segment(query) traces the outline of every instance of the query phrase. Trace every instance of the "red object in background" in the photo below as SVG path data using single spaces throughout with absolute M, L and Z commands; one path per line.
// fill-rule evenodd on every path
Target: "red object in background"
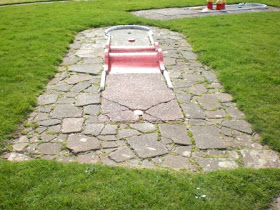
M 211 10 L 213 10 L 213 2 L 208 2 L 207 4 L 207 8 Z
M 223 4 L 216 4 L 216 10 L 223 10 Z
M 222 6 L 222 10 L 225 10 L 225 3 L 223 3 Z

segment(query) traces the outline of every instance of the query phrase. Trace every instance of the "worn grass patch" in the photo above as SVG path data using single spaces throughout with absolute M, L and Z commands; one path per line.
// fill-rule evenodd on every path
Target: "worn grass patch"
M 3 160 L 0 164 L 0 209 L 38 209 L 40 208 L 49 209 L 164 209 L 262 209 L 267 208 L 272 200 L 280 191 L 280 170 L 246 170 L 222 171 L 205 174 L 190 174 L 165 171 L 142 170 L 91 165 L 69 164 L 65 164 L 48 161 L 36 161 L 20 163 L 9 163 Z

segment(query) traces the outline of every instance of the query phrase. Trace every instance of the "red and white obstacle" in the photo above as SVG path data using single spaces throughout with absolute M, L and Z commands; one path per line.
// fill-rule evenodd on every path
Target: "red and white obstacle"
M 153 41 L 152 35 L 152 31 L 148 28 L 143 26 L 127 25 L 123 25 L 119 26 L 116 26 L 104 31 L 108 38 L 105 50 L 105 56 L 104 69 L 102 73 L 100 87 L 101 91 L 105 89 L 106 74 L 118 74 L 141 73 L 148 73 L 146 74 L 155 73 L 162 73 L 166 81 L 169 88 L 173 88 L 169 75 L 164 65 L 163 59 L 163 55 L 162 51 L 159 47 L 158 43 Z M 117 30 L 123 30 L 121 29 L 142 30 L 146 31 L 152 46 L 111 46 L 111 37 L 110 32 Z M 134 39 L 129 39 L 128 42 L 134 42 Z

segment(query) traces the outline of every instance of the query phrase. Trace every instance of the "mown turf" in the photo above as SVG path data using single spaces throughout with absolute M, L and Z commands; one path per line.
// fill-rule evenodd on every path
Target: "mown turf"
M 118 209 L 266 209 L 273 198 L 280 192 L 280 175 L 279 170 L 238 170 L 230 172 L 223 171 L 206 174 L 191 174 L 162 171 L 128 169 L 89 165 L 69 164 L 65 164 L 43 161 L 19 163 L 11 163 L 3 162 L 0 165 L 0 209 Z
M 239 106 L 246 114 L 248 120 L 253 123 L 255 130 L 261 133 L 264 138 L 264 142 L 270 145 L 274 149 L 280 151 L 279 130 L 280 109 L 279 90 L 279 51 L 277 47 L 279 43 L 279 12 L 248 14 L 229 16 L 203 17 L 205 18 L 176 20 L 168 22 L 151 21 L 129 15 L 125 10 L 146 9 L 150 8 L 204 4 L 204 1 L 184 0 L 169 1 L 165 0 L 136 0 L 132 1 L 126 0 L 97 0 L 93 2 L 77 2 L 59 3 L 0 8 L 1 17 L 0 25 L 0 141 L 3 149 L 3 140 L 8 138 L 17 129 L 18 123 L 23 121 L 32 108 L 36 103 L 36 98 L 42 91 L 47 82 L 55 74 L 55 68 L 62 60 L 62 56 L 66 51 L 75 34 L 79 31 L 92 27 L 97 27 L 121 24 L 146 24 L 169 27 L 183 32 L 199 54 L 202 61 L 214 67 L 218 72 L 219 76 L 227 91 L 233 94 Z M 278 5 L 279 1 L 264 1 L 262 2 Z

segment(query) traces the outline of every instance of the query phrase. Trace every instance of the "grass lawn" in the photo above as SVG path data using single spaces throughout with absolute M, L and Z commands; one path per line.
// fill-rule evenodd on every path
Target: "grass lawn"
M 279 22 L 280 12 L 241 14 L 240 15 L 208 17 L 193 19 L 183 19 L 164 22 L 147 20 L 130 15 L 125 10 L 147 9 L 147 8 L 204 4 L 204 1 L 184 0 L 169 1 L 165 0 L 144 1 L 136 0 L 132 1 L 126 0 L 97 0 L 93 2 L 70 2 L 66 4 L 60 3 L 0 8 L 1 17 L 0 25 L 0 141 L 3 149 L 3 140 L 9 138 L 30 111 L 36 105 L 36 98 L 43 90 L 45 85 L 55 72 L 55 68 L 62 60 L 62 56 L 66 51 L 75 34 L 79 31 L 91 27 L 96 27 L 120 24 L 147 24 L 165 27 L 180 31 L 187 35 L 188 40 L 192 43 L 201 61 L 215 68 L 220 79 L 228 92 L 232 93 L 240 109 L 244 111 L 249 121 L 253 124 L 254 130 L 262 134 L 264 142 L 271 146 L 275 150 L 280 151 L 280 85 L 279 75 L 280 63 L 279 59 L 280 55 L 278 48 L 280 44 Z M 261 2 L 278 5 L 279 1 L 266 1 Z
M 46 84 L 55 75 L 55 67 L 62 61 L 62 57 L 77 32 L 92 27 L 99 27 L 120 24 L 142 24 L 170 28 L 184 33 L 199 55 L 199 59 L 215 69 L 227 92 L 232 93 L 238 105 L 244 112 L 256 131 L 261 132 L 264 142 L 280 152 L 280 140 L 279 126 L 280 113 L 279 48 L 280 44 L 279 29 L 280 12 L 260 13 L 175 20 L 165 22 L 148 20 L 130 15 L 125 11 L 161 7 L 199 5 L 205 4 L 205 1 L 183 0 L 96 0 L 92 2 L 75 2 L 33 5 L 14 7 L 0 7 L 0 148 L 4 149 L 4 140 L 12 137 L 19 123 L 23 121 L 36 104 L 36 99 L 43 91 Z M 191 174 L 143 170 L 137 170 L 73 164 L 62 164 L 44 161 L 37 161 L 22 163 L 11 163 L 0 160 L 0 209 L 51 209 L 130 208 L 177 209 L 181 207 L 197 209 L 262 209 L 267 207 L 271 201 L 280 191 L 280 170 L 241 170 L 217 172 L 205 174 Z M 263 0 L 259 2 L 280 6 L 279 0 Z M 194 198 L 205 194 L 207 198 Z
M 205 174 L 193 174 L 179 173 L 164 171 L 143 170 L 74 164 L 65 164 L 47 161 L 32 161 L 34 162 L 16 163 L 6 163 L 0 164 L 0 209 L 112 209 L 228 209 L 264 209 L 268 207 L 273 196 L 277 196 L 280 190 L 280 175 L 279 170 L 237 170 L 229 172 L 225 171 L 216 172 Z

